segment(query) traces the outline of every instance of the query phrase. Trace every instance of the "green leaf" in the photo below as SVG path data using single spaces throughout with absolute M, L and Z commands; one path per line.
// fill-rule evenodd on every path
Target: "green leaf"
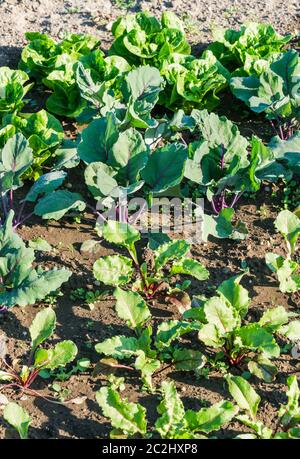
M 283 235 L 287 242 L 288 246 L 289 254 L 292 255 L 296 249 L 296 245 L 298 237 L 300 234 L 300 219 L 293 213 L 288 210 L 282 210 L 278 215 L 275 221 L 275 226 L 278 231 Z
M 283 325 L 277 332 L 285 336 L 290 340 L 294 342 L 296 342 L 300 340 L 300 320 L 295 320 L 286 325 Z
M 198 334 L 198 339 L 204 343 L 207 346 L 215 348 L 220 348 L 224 343 L 225 342 L 221 333 L 221 337 L 217 326 L 214 324 L 209 324 L 204 324 L 201 328 Z
M 18 403 L 11 402 L 5 406 L 3 413 L 4 419 L 17 430 L 21 439 L 28 439 L 28 429 L 30 424 L 32 420 L 26 410 L 17 404 Z
M 238 325 L 239 321 L 234 309 L 228 305 L 224 299 L 220 297 L 211 297 L 204 305 L 204 310 L 207 322 L 211 325 L 215 325 L 218 331 L 221 336 L 229 332 L 233 331 L 236 326 Z
M 246 273 L 241 274 L 230 278 L 230 279 L 223 281 L 217 290 L 219 294 L 227 300 L 239 313 L 243 317 L 246 315 L 250 301 L 248 291 L 239 283 L 245 274 Z
M 68 173 L 61 171 L 55 171 L 57 172 L 52 172 L 45 174 L 41 176 L 36 180 L 23 201 L 35 202 L 37 200 L 38 196 L 42 194 L 46 195 L 51 193 L 55 190 L 62 184 L 66 177 Z
M 127 247 L 131 247 L 136 241 L 140 240 L 140 233 L 132 226 L 126 223 L 110 220 L 104 224 L 103 229 L 103 235 L 104 239 L 108 242 Z
M 205 356 L 199 351 L 191 349 L 185 349 L 187 348 L 182 349 L 178 348 L 173 353 L 173 361 L 177 370 L 184 371 L 195 371 L 200 369 L 205 366 L 207 360 Z
M 143 299 L 138 293 L 130 291 L 125 291 L 117 287 L 114 293 L 116 300 L 116 311 L 119 317 L 127 322 L 128 326 L 135 328 L 142 326 L 151 316 L 150 310 L 147 305 Z
M 288 388 L 287 394 L 288 400 L 286 405 L 281 405 L 278 413 L 281 418 L 280 422 L 281 422 L 283 426 L 291 426 L 294 417 L 297 417 L 299 423 L 300 410 L 299 405 L 299 400 L 300 392 L 296 375 L 288 376 L 287 382 Z
M 205 280 L 209 277 L 209 271 L 199 262 L 195 260 L 191 259 L 184 259 L 184 260 L 178 263 L 174 263 L 172 266 L 171 270 L 171 274 L 182 274 L 189 275 L 195 278 L 200 281 Z
M 160 368 L 161 364 L 161 363 L 158 359 L 152 358 L 146 355 L 144 351 L 140 350 L 138 352 L 138 356 L 136 359 L 135 364 L 135 368 L 140 371 L 141 371 L 141 375 L 142 383 L 143 381 L 145 387 L 151 391 L 153 391 L 152 376 L 154 372 Z
M 96 394 L 96 399 L 103 412 L 104 416 L 109 418 L 113 427 L 119 429 L 127 435 L 131 436 L 137 433 L 144 435 L 147 429 L 146 412 L 145 408 L 138 404 L 130 402 L 126 399 L 122 400 L 119 394 L 109 387 L 102 387 Z
M 272 334 L 255 322 L 254 324 L 251 324 L 243 326 L 235 333 L 236 341 L 238 341 L 240 345 L 249 349 L 256 350 L 258 349 L 262 351 L 267 355 L 275 357 L 279 357 L 280 353 L 280 347 L 276 342 Z
M 112 338 L 104 341 L 95 345 L 95 348 L 98 353 L 118 359 L 130 358 L 132 356 L 137 354 L 139 350 L 139 341 L 134 337 L 119 336 L 115 336 Z
M 156 193 L 165 191 L 179 184 L 183 178 L 184 172 L 185 162 L 187 158 L 187 152 L 185 147 L 180 144 L 173 143 L 157 149 L 151 155 L 146 166 L 141 173 L 142 178 L 151 188 L 151 192 Z
M 248 427 L 249 427 L 254 430 L 259 438 L 264 439 L 271 439 L 273 435 L 273 434 L 272 430 L 264 425 L 261 421 L 257 420 L 250 419 L 247 415 L 238 415 L 236 418 L 241 422 Z M 241 435 L 235 438 L 257 438 L 256 436 L 251 436 L 251 434 L 247 434 L 246 433 L 247 437 L 243 436 L 243 437 Z
M 83 200 L 81 195 L 77 193 L 73 193 L 66 190 L 59 190 L 47 195 L 40 199 L 34 208 L 34 213 L 44 219 L 51 219 L 58 220 L 64 216 L 68 211 L 73 210 L 82 211 L 85 209 L 86 205 Z
M 36 349 L 39 345 L 51 336 L 54 331 L 56 324 L 56 315 L 53 309 L 49 307 L 37 313 L 29 329 L 31 338 L 31 345 L 32 349 Z
M 157 349 L 161 351 L 169 347 L 172 341 L 176 340 L 181 336 L 192 331 L 198 331 L 201 326 L 200 324 L 181 321 L 176 320 L 172 320 L 167 322 L 163 322 L 158 326 L 155 341 L 155 345 Z
M 265 328 L 270 332 L 274 332 L 280 329 L 281 326 L 288 322 L 289 318 L 289 314 L 288 313 L 283 306 L 277 306 L 279 307 L 269 309 L 265 311 L 263 315 L 259 321 L 259 325 L 260 325 Z
M 155 271 L 159 271 L 162 268 L 169 262 L 172 260 L 179 260 L 185 256 L 190 249 L 190 245 L 186 241 L 182 240 L 177 240 L 175 241 L 171 241 L 161 245 L 156 249 L 154 253 L 155 257 Z
M 290 293 L 298 291 L 300 288 L 300 276 L 298 273 L 298 263 L 294 261 L 289 258 L 285 259 L 281 256 L 274 253 L 267 253 L 265 259 L 266 257 L 266 264 L 272 271 L 276 273 L 279 281 L 279 289 L 284 293 Z
M 133 274 L 132 260 L 127 257 L 125 257 L 118 255 L 113 255 L 111 256 L 105 256 L 99 259 L 94 263 L 93 268 L 93 272 L 94 276 L 97 280 L 102 282 L 107 285 L 111 285 L 116 286 L 128 283 L 131 279 Z
M 234 417 L 238 412 L 238 407 L 232 404 L 231 402 L 222 400 L 221 402 L 215 404 L 208 408 L 203 408 L 197 412 L 190 410 L 186 412 L 185 416 L 189 429 L 193 431 L 198 431 L 208 433 L 218 430 L 225 424 L 228 424 Z
M 260 355 L 257 357 L 257 361 L 253 361 L 253 360 L 248 363 L 248 368 L 250 372 L 258 378 L 268 383 L 272 382 L 275 379 L 278 372 L 276 365 L 272 364 L 272 362 L 267 358 L 262 355 Z
M 251 386 L 245 379 L 239 376 L 233 376 L 228 374 L 225 378 L 228 384 L 229 391 L 232 396 L 235 400 L 240 408 L 249 412 L 252 418 L 255 419 L 261 398 L 260 397 Z
M 122 91 L 125 103 L 128 105 L 125 122 L 131 121 L 130 122 L 132 126 L 145 129 L 155 124 L 151 119 L 151 112 L 158 100 L 159 94 L 162 90 L 164 85 L 164 80 L 160 74 L 159 70 L 153 67 L 147 66 L 142 66 L 133 70 L 126 75 L 124 81 Z
M 47 252 L 51 252 L 52 248 L 50 244 L 44 239 L 39 237 L 36 238 L 31 240 L 28 244 L 29 247 L 36 251 Z
M 53 370 L 59 367 L 63 367 L 74 360 L 78 352 L 77 347 L 74 342 L 68 340 L 57 343 L 53 349 L 48 350 L 48 361 L 43 368 L 48 368 Z
M 174 438 L 174 433 L 182 428 L 182 424 L 184 427 L 184 421 L 183 421 L 185 413 L 183 404 L 179 397 L 177 393 L 176 387 L 173 381 L 163 381 L 161 385 L 161 389 L 163 396 L 163 398 L 159 405 L 157 409 L 158 413 L 162 416 L 156 420 L 155 425 L 156 430 L 160 434 L 161 438 Z
M 115 117 L 111 114 L 108 114 L 108 116 L 94 119 L 82 133 L 82 139 L 78 146 L 78 155 L 87 164 L 95 162 L 100 162 L 107 163 L 113 146 L 116 142 L 119 136 Z

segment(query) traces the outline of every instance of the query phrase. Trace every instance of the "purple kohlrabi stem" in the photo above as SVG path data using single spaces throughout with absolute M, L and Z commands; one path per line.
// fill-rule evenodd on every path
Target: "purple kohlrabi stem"
M 221 144 L 221 157 L 220 166 L 221 170 L 223 170 L 225 166 L 225 149 L 223 144 Z

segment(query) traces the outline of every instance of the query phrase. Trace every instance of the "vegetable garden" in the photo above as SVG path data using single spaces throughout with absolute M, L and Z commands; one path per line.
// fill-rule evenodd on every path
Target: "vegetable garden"
M 300 76 L 299 37 L 292 34 L 280 35 L 271 25 L 251 22 L 236 30 L 213 28 L 213 40 L 198 57 L 192 53 L 181 18 L 166 10 L 159 19 L 147 13 L 126 14 L 112 24 L 113 43 L 105 53 L 97 36 L 69 34 L 57 42 L 44 33 L 28 32 L 17 69 L 0 67 L 0 437 L 43 438 L 145 438 L 178 439 L 227 438 L 300 439 L 299 373 L 300 355 L 300 260 L 298 248 L 300 237 Z M 182 231 L 143 231 L 136 223 L 146 216 L 158 197 L 203 202 L 201 240 L 193 241 Z M 196 205 L 192 217 L 197 221 L 199 209 Z M 176 228 L 176 215 L 171 215 L 171 226 Z

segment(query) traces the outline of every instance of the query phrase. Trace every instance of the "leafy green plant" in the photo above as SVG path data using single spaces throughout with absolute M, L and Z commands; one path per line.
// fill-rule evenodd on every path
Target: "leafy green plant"
M 100 301 L 107 296 L 109 292 L 108 290 L 104 291 L 98 290 L 93 291 L 87 290 L 83 288 L 78 288 L 74 290 L 73 290 L 70 295 L 70 299 L 74 301 L 79 300 L 81 300 L 89 306 L 90 310 L 94 310 L 94 303 Z
M 217 289 L 218 296 L 214 296 L 209 299 L 186 311 L 183 316 L 184 320 L 193 319 L 201 325 L 198 335 L 199 340 L 206 346 L 219 351 L 218 358 L 224 356 L 231 366 L 237 366 L 247 361 L 248 370 L 255 376 L 268 382 L 272 381 L 276 377 L 277 369 L 270 359 L 280 356 L 280 348 L 275 339 L 274 334 L 285 336 L 292 341 L 297 341 L 300 336 L 300 320 L 289 322 L 289 318 L 295 314 L 289 313 L 281 306 L 266 311 L 258 322 L 247 323 L 245 320 L 250 302 L 248 292 L 240 283 L 244 273 L 224 281 Z
M 10 401 L 5 407 L 3 413 L 4 418 L 10 425 L 16 429 L 21 439 L 28 439 L 28 430 L 29 426 L 32 421 L 27 411 L 22 407 L 16 403 Z
M 24 72 L 20 70 L 13 70 L 8 67 L 0 67 L 0 120 L 2 120 L 2 117 L 7 114 L 12 114 L 16 113 L 21 110 L 24 105 L 24 98 L 28 91 L 32 88 L 33 84 L 29 84 L 25 85 L 29 79 L 28 75 Z
M 39 177 L 32 186 L 19 205 L 15 201 L 15 191 L 23 186 L 22 177 L 30 170 L 34 162 L 33 153 L 28 141 L 25 138 L 22 133 L 18 132 L 12 138 L 8 139 L 0 153 L 0 187 L 2 218 L 6 218 L 11 211 L 18 209 L 13 222 L 15 228 L 26 221 L 34 214 L 46 219 L 59 219 L 72 209 L 84 210 L 85 205 L 80 194 L 71 192 L 67 190 L 56 190 L 62 184 L 68 173 L 62 171 L 50 172 Z M 33 211 L 26 215 L 23 215 L 26 204 L 35 204 Z M 3 220 L 0 221 L 3 225 Z
M 52 347 L 42 348 L 41 344 L 51 337 L 54 332 L 56 324 L 56 316 L 54 310 L 49 307 L 37 313 L 29 329 L 31 340 L 31 344 L 29 360 L 26 364 L 18 368 L 16 362 L 9 364 L 6 359 L 5 354 L 1 359 L 0 381 L 5 382 L 4 389 L 13 388 L 19 389 L 23 393 L 40 396 L 39 392 L 30 387 L 43 370 L 55 370 L 66 365 L 74 360 L 77 354 L 77 348 L 73 341 L 67 340 L 58 342 Z
M 131 371 L 136 370 L 140 372 L 143 385 L 145 389 L 151 392 L 155 391 L 152 378 L 159 373 L 162 363 L 167 363 L 167 367 L 173 367 L 180 371 L 193 371 L 197 372 L 205 366 L 206 359 L 201 352 L 191 348 L 180 347 L 177 345 L 171 346 L 172 343 L 179 339 L 182 335 L 195 331 L 199 331 L 199 324 L 186 321 L 178 321 L 162 322 L 158 327 L 157 332 L 153 333 L 152 326 L 147 324 L 151 318 L 151 313 L 144 299 L 136 292 L 123 290 L 118 286 L 114 293 L 116 302 L 115 308 L 119 318 L 125 321 L 129 328 L 134 331 L 135 336 L 116 335 L 100 343 L 96 344 L 95 348 L 98 353 L 104 355 L 95 368 L 94 375 L 101 374 L 103 370 L 122 369 Z M 126 365 L 120 361 L 126 360 Z
M 246 413 L 235 416 L 240 422 L 251 429 L 253 433 L 241 434 L 236 437 L 242 439 L 296 439 L 300 438 L 300 431 L 299 427 L 300 418 L 299 395 L 299 389 L 296 376 L 289 376 L 287 380 L 288 391 L 287 392 L 287 403 L 284 405 L 282 404 L 278 412 L 278 422 L 274 431 L 257 418 L 257 413 L 261 398 L 246 380 L 239 376 L 227 375 L 226 379 L 228 383 L 229 391 L 241 410 Z
M 198 411 L 190 410 L 185 410 L 183 403 L 178 394 L 174 382 L 164 381 L 161 385 L 160 391 L 162 399 L 157 408 L 159 416 L 155 423 L 155 429 L 162 439 L 199 439 L 207 438 L 208 434 L 219 429 L 230 422 L 238 412 L 238 407 L 227 401 L 223 400 L 207 408 L 202 408 Z M 126 399 L 122 399 L 119 393 L 110 386 L 106 387 L 102 387 L 96 394 L 96 399 L 105 416 L 109 418 L 113 429 L 110 433 L 111 438 L 141 436 L 150 436 L 147 433 L 147 425 L 146 410 L 142 405 L 130 402 Z
M 33 266 L 35 259 L 34 250 L 26 246 L 21 237 L 17 235 L 13 228 L 13 212 L 11 211 L 3 225 L 0 228 L 0 303 L 2 311 L 12 307 L 16 305 L 23 306 L 34 304 L 38 301 L 43 299 L 50 293 L 56 290 L 71 277 L 71 272 L 65 269 L 58 270 L 54 269 L 45 271 L 39 266 L 36 270 Z
M 23 178 L 27 178 L 36 180 L 42 173 L 43 166 L 53 163 L 53 153 L 59 146 L 63 139 L 63 129 L 61 124 L 55 117 L 43 110 L 38 112 L 29 114 L 19 113 L 15 115 L 8 115 L 4 117 L 0 134 L 0 146 L 3 148 L 8 139 L 12 137 L 18 132 L 22 133 L 28 141 L 33 154 L 33 162 L 29 170 L 25 171 Z
M 129 14 L 120 17 L 113 23 L 112 30 L 115 39 L 109 51 L 109 54 L 123 56 L 130 64 L 137 65 L 143 65 L 147 64 L 156 66 L 160 66 L 161 61 L 165 59 L 171 54 L 175 53 L 186 54 L 190 54 L 190 47 L 186 40 L 184 30 L 183 24 L 175 14 L 169 11 L 162 12 L 161 22 L 153 16 L 143 12 L 135 14 Z
M 183 240 L 179 240 L 171 241 L 159 246 L 152 254 L 152 261 L 153 267 L 145 262 L 140 263 L 138 257 L 135 244 L 140 238 L 140 233 L 133 227 L 125 223 L 110 220 L 104 224 L 102 234 L 105 240 L 109 242 L 120 246 L 126 248 L 131 258 L 119 255 L 115 255 L 102 257 L 95 262 L 93 270 L 95 278 L 107 285 L 112 285 L 116 286 L 129 284 L 133 276 L 135 270 L 138 277 L 132 287 L 135 290 L 142 292 L 148 299 L 152 299 L 156 293 L 167 290 L 169 298 L 172 297 L 171 280 L 171 276 L 183 274 L 191 276 L 200 281 L 208 278 L 209 274 L 202 264 L 195 260 L 186 256 L 190 248 L 189 244 Z M 181 290 L 179 286 L 175 291 Z M 166 269 L 169 263 L 170 269 Z
M 88 35 L 68 34 L 61 42 L 57 43 L 46 34 L 38 32 L 27 32 L 25 36 L 29 43 L 23 48 L 21 58 L 19 63 L 19 67 L 40 82 L 43 78 L 48 76 L 51 72 L 64 66 L 65 64 L 75 62 L 82 56 L 88 54 L 97 47 L 100 43 L 99 39 L 93 36 Z
M 296 246 L 298 238 L 300 234 L 300 219 L 295 214 L 288 210 L 283 210 L 278 215 L 274 223 L 276 228 L 283 236 L 286 242 L 288 254 L 286 258 L 275 253 L 266 253 L 266 262 L 271 271 L 275 272 L 279 281 L 279 288 L 284 293 L 290 293 L 300 290 L 300 265 L 293 258 L 296 251 Z
M 258 76 L 253 75 L 246 77 L 238 77 L 232 78 L 230 84 L 233 94 L 244 102 L 256 113 L 266 113 L 266 118 L 270 120 L 275 132 L 279 134 L 281 140 L 285 140 L 292 136 L 300 121 L 300 113 L 299 108 L 300 104 L 299 87 L 300 82 L 299 71 L 300 66 L 298 53 L 294 49 L 282 54 L 281 54 Z
M 207 50 L 199 58 L 189 55 L 177 54 L 173 54 L 161 64 L 161 73 L 166 80 L 166 88 L 160 97 L 159 103 L 164 106 L 172 110 L 182 108 L 186 111 L 191 111 L 192 108 L 198 108 L 212 110 L 219 105 L 220 100 L 217 94 L 229 85 L 230 74 L 216 58 L 211 51 Z
M 205 191 L 215 213 L 218 214 L 228 207 L 233 208 L 244 191 L 248 187 L 244 179 L 246 169 L 249 165 L 248 154 L 247 150 L 248 142 L 246 138 L 241 135 L 236 125 L 234 124 L 225 117 L 219 117 L 213 113 L 209 113 L 205 110 L 201 111 L 195 110 L 191 113 L 191 118 L 195 120 L 194 129 L 196 133 L 200 133 L 201 139 L 190 143 L 188 149 L 188 157 L 185 167 L 185 178 L 186 178 L 198 184 L 200 189 Z M 232 202 L 228 205 L 226 197 L 227 193 L 233 195 Z
M 243 25 L 239 31 L 229 29 L 225 29 L 217 26 L 212 28 L 213 43 L 209 45 L 208 49 L 212 51 L 219 61 L 231 71 L 235 71 L 235 73 L 254 74 L 260 74 L 264 68 L 268 65 L 268 59 L 282 51 L 292 38 L 291 33 L 283 36 L 276 32 L 272 25 L 261 23 L 250 22 Z

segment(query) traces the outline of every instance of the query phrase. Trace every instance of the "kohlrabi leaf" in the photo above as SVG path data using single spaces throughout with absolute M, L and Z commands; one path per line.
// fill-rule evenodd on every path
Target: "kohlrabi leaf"
M 71 192 L 66 190 L 58 190 L 46 195 L 40 199 L 34 208 L 34 213 L 44 219 L 51 219 L 58 220 L 64 216 L 68 211 L 73 210 L 82 211 L 85 209 L 86 205 L 82 198 L 80 194 Z
M 38 178 L 34 183 L 24 199 L 24 201 L 35 202 L 39 195 L 46 195 L 53 192 L 55 190 L 62 184 L 66 177 L 68 173 L 61 171 L 57 171 L 55 172 L 51 172 L 43 175 Z
M 155 193 L 159 192 L 163 192 L 179 184 L 183 178 L 184 172 L 185 162 L 187 158 L 187 152 L 185 147 L 181 144 L 173 143 L 157 149 L 152 153 L 145 168 L 142 170 L 141 174 L 142 178 L 149 187 L 151 187 L 151 192 Z

